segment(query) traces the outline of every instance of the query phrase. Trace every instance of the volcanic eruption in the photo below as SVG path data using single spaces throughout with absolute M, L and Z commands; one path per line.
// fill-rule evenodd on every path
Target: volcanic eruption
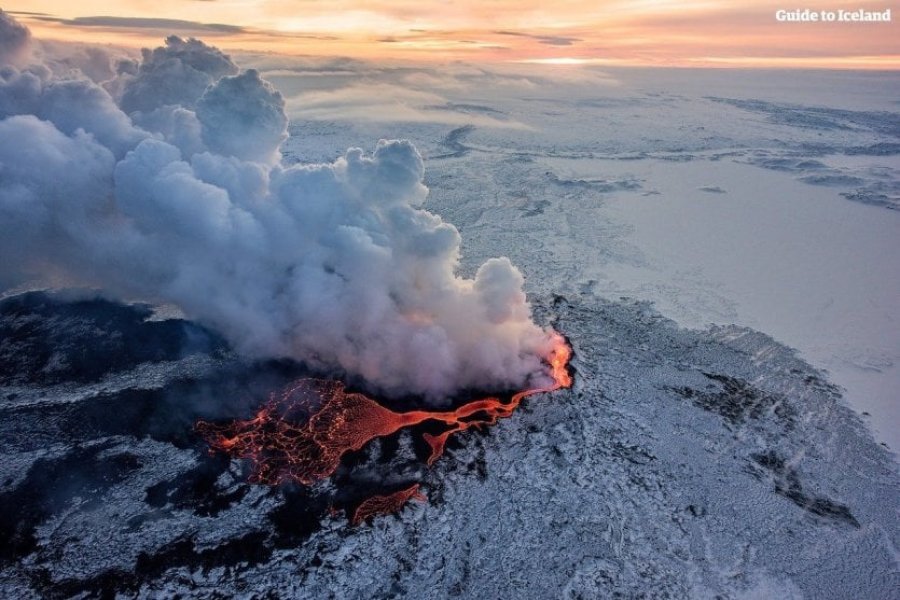
M 427 198 L 422 157 L 408 140 L 379 140 L 371 154 L 354 147 L 332 163 L 284 164 L 280 150 L 289 133 L 284 98 L 256 69 L 242 70 L 228 55 L 198 40 L 170 36 L 160 48 L 144 50 L 140 60 L 108 54 L 106 68 L 76 69 L 70 62 L 57 63 L 17 21 L 0 11 L 0 31 L 8 42 L 0 55 L 0 139 L 17 141 L 0 147 L 0 290 L 61 284 L 100 290 L 105 295 L 179 307 L 186 317 L 221 333 L 238 353 L 250 359 L 288 358 L 326 376 L 360 383 L 384 398 L 417 397 L 427 409 L 396 413 L 331 381 L 301 381 L 263 408 L 255 418 L 223 428 L 205 423 L 197 426 L 215 448 L 255 459 L 255 481 L 315 481 L 332 473 L 342 454 L 401 428 L 432 420 L 444 429 L 427 437 L 433 463 L 452 434 L 508 416 L 526 395 L 567 385 L 565 344 L 557 333 L 536 325 L 523 290 L 524 277 L 506 257 L 487 259 L 470 278 L 459 275 L 461 236 L 455 227 L 421 207 Z M 491 397 L 441 412 L 461 390 L 525 389 L 506 403 Z M 290 417 L 295 411 L 315 396 L 315 412 L 302 426 Z M 303 123 L 295 123 L 294 136 L 303 135 Z
M 401 429 L 430 421 L 441 424 L 444 430 L 436 435 L 425 433 L 423 437 L 430 447 L 429 466 L 440 457 L 450 436 L 470 428 L 493 425 L 501 418 L 510 417 L 526 396 L 572 386 L 572 380 L 567 368 L 571 350 L 563 338 L 555 334 L 555 344 L 547 360 L 552 383 L 516 393 L 506 402 L 495 396 L 468 402 L 451 411 L 417 410 L 396 413 L 363 394 L 347 392 L 342 383 L 331 380 L 301 379 L 263 406 L 253 418 L 226 424 L 198 422 L 196 428 L 213 449 L 222 451 L 233 457 L 250 459 L 253 466 L 251 481 L 273 485 L 286 481 L 294 481 L 309 485 L 334 473 L 346 453 L 359 450 L 373 439 L 390 435 Z M 373 496 L 360 505 L 351 520 L 357 524 L 368 515 L 397 509 L 419 493 L 417 485 L 387 496 Z M 322 405 L 304 422 L 301 417 L 320 400 Z
M 358 450 L 374 438 L 387 436 L 401 429 L 429 421 L 441 422 L 446 429 L 438 435 L 424 434 L 425 439 L 431 448 L 430 464 L 440 457 L 449 436 L 469 428 L 495 424 L 498 419 L 509 417 L 526 397 L 538 393 L 552 391 L 570 386 L 572 382 L 567 366 L 571 351 L 561 336 L 556 336 L 556 344 L 548 360 L 552 381 L 549 385 L 518 392 L 507 402 L 495 397 L 471 401 L 451 411 L 417 410 L 396 413 L 362 394 L 347 392 L 341 383 L 333 380 L 301 379 L 264 405 L 252 419 L 221 425 L 200 421 L 196 428 L 214 449 L 223 451 L 234 457 L 251 459 L 254 464 L 252 480 L 273 485 L 288 479 L 309 484 L 333 474 L 345 452 Z M 306 422 L 297 424 L 296 420 L 317 400 L 321 400 L 321 405 Z

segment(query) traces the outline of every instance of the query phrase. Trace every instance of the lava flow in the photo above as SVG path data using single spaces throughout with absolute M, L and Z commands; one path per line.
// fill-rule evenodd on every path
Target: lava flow
M 380 514 L 390 514 L 396 512 L 412 499 L 423 501 L 428 500 L 425 496 L 419 492 L 419 484 L 414 484 L 411 486 L 387 495 L 375 495 L 368 498 L 361 503 L 354 512 L 350 520 L 352 525 L 358 525 L 370 517 Z
M 250 481 L 274 485 L 290 479 L 308 485 L 331 475 L 338 468 L 342 455 L 361 448 L 374 438 L 390 435 L 401 429 L 429 421 L 441 422 L 447 427 L 437 435 L 423 434 L 431 449 L 428 465 L 440 457 L 450 436 L 473 427 L 495 424 L 499 418 L 509 417 L 527 396 L 571 386 L 572 381 L 567 369 L 571 349 L 561 336 L 556 336 L 557 342 L 548 359 L 552 384 L 516 393 L 507 403 L 492 397 L 469 402 L 452 411 L 415 410 L 406 412 L 394 412 L 362 394 L 347 392 L 340 382 L 303 378 L 264 405 L 253 418 L 226 424 L 199 421 L 195 427 L 213 449 L 222 451 L 233 457 L 251 459 L 253 466 Z M 395 494 L 389 497 L 375 497 L 396 505 L 401 498 Z M 416 491 L 405 490 L 399 506 L 415 495 Z M 354 518 L 369 511 L 361 505 Z M 375 503 L 373 512 L 380 512 L 382 503 Z

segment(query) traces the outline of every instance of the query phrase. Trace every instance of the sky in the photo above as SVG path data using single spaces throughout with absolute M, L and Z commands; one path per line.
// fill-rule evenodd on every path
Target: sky
M 812 0 L 806 4 L 780 0 L 586 0 L 438 0 L 293 0 L 93 0 L 2 0 L 1 8 L 16 15 L 40 38 L 85 41 L 137 47 L 155 45 L 168 34 L 200 37 L 224 49 L 297 55 L 342 56 L 366 59 L 445 61 L 579 63 L 617 65 L 863 68 L 900 69 L 900 4 L 882 1 Z M 837 9 L 883 11 L 891 8 L 891 23 L 820 22 L 812 23 L 778 22 L 775 11 L 808 8 L 816 12 Z

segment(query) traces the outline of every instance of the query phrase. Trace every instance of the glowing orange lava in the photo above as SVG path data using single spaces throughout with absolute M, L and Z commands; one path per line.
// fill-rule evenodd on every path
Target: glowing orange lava
M 375 495 L 363 501 L 354 512 L 350 520 L 352 525 L 357 525 L 361 523 L 371 516 L 382 514 L 390 514 L 396 512 L 412 499 L 423 501 L 428 500 L 425 496 L 419 492 L 419 484 L 415 484 L 405 489 L 386 495 Z
M 473 427 L 495 424 L 499 418 L 509 417 L 527 396 L 571 386 L 572 380 L 566 368 L 572 351 L 561 336 L 555 336 L 556 343 L 547 360 L 553 384 L 516 393 L 507 403 L 492 397 L 469 402 L 452 411 L 417 410 L 397 413 L 361 394 L 346 392 L 342 383 L 328 380 L 302 379 L 264 405 L 252 419 L 225 424 L 198 421 L 196 428 L 214 450 L 222 451 L 233 457 L 251 459 L 253 467 L 250 481 L 274 485 L 290 479 L 308 485 L 334 474 L 344 453 L 360 449 L 372 439 L 390 435 L 401 429 L 429 421 L 441 423 L 447 428 L 437 435 L 423 434 L 431 449 L 428 465 L 440 457 L 450 436 Z M 370 498 L 372 508 L 357 508 L 354 522 L 361 511 L 379 512 L 384 505 L 401 506 L 417 493 L 418 487 L 402 498 L 396 494 Z

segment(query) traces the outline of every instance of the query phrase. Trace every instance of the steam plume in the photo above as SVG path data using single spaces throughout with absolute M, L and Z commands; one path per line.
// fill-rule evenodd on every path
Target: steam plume
M 15 64 L 24 58 L 28 51 L 31 38 L 30 31 L 24 26 L 19 23 L 4 11 L 0 10 L 0 65 L 9 64 Z
M 290 356 L 314 366 L 361 377 L 387 394 L 415 393 L 437 400 L 465 387 L 520 387 L 542 377 L 541 358 L 549 355 L 553 339 L 534 323 L 522 289 L 523 275 L 505 258 L 487 260 L 471 280 L 456 276 L 461 238 L 456 228 L 419 207 L 426 197 L 421 156 L 408 141 L 379 141 L 372 154 L 354 148 L 332 163 L 282 166 L 278 149 L 287 136 L 283 97 L 254 70 L 241 72 L 225 54 L 198 41 L 169 37 L 164 47 L 144 51 L 140 65 L 120 64 L 116 80 L 99 85 L 86 77 L 61 79 L 44 65 L 14 66 L 28 40 L 28 32 L 4 13 L 0 18 L 0 149 L 0 289 L 52 275 L 73 284 L 95 286 L 123 297 L 174 303 L 190 317 L 223 332 L 240 351 L 259 357 Z M 107 90 L 122 90 L 117 101 Z

